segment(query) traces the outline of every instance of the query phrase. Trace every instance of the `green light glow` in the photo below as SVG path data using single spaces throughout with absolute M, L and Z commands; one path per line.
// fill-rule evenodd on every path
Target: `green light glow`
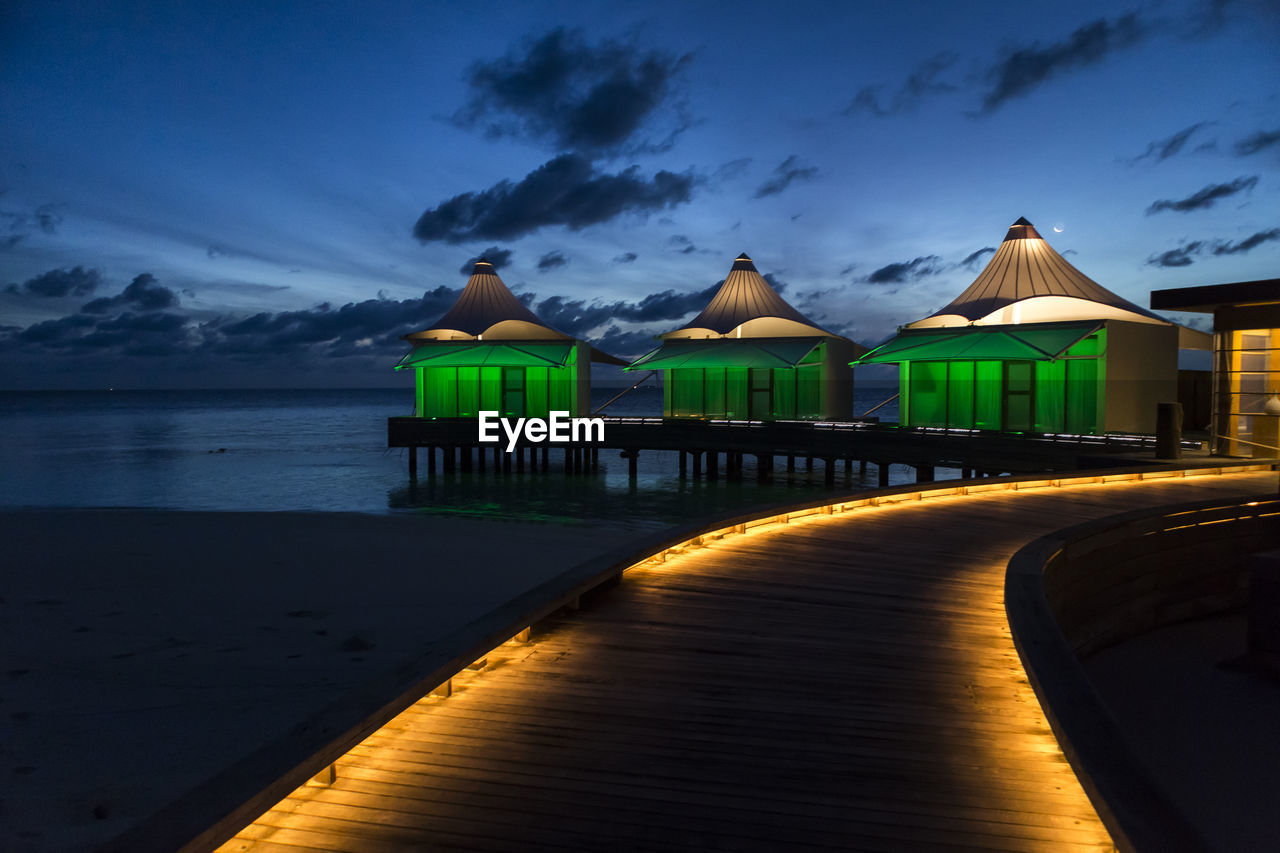
M 1106 329 L 1099 329 L 1082 339 L 1077 337 L 1054 359 L 997 359 L 901 360 L 900 365 L 900 418 L 903 425 L 1013 431 L 1100 433 L 1104 431 L 1101 402 L 1105 372 Z M 1035 338 L 1050 347 L 1070 336 L 1062 329 L 1060 334 Z M 963 347 L 962 352 L 990 351 L 991 347 Z M 898 348 L 897 353 L 922 351 L 917 349 Z M 940 348 L 931 345 L 926 351 L 936 353 Z M 988 336 L 987 345 L 999 339 Z

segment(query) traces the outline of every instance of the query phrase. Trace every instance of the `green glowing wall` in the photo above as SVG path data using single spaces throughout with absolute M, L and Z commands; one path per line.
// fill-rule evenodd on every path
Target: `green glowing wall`
M 900 362 L 900 418 L 903 425 L 1024 432 L 1099 434 L 1106 430 L 1104 405 L 1107 331 L 1103 329 L 1074 345 L 1058 360 L 961 360 Z
M 577 361 L 581 347 L 574 347 L 565 367 L 543 366 L 497 366 L 415 367 L 417 414 L 429 418 L 476 418 L 479 411 L 498 411 L 502 417 L 547 417 L 550 411 L 567 411 L 573 416 L 585 415 L 589 406 L 589 377 L 581 375 Z
M 847 356 L 842 347 L 836 354 L 828 341 L 820 344 L 794 367 L 759 368 L 734 366 L 667 369 L 663 371 L 664 416 L 764 420 L 787 419 L 817 419 L 847 417 L 851 402 L 852 371 L 847 368 Z

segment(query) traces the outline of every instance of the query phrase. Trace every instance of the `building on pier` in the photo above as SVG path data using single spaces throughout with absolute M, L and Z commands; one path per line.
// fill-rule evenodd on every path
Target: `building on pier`
M 898 335 L 856 362 L 899 364 L 900 422 L 905 426 L 964 428 L 1019 432 L 1098 434 L 1109 432 L 1155 433 L 1157 404 L 1178 400 L 1178 348 L 1209 349 L 1209 336 L 1179 326 L 1118 296 L 1081 273 L 1047 243 L 1030 222 L 1021 217 L 1010 227 L 1000 247 L 975 281 L 946 307 L 901 329 Z
M 1213 357 L 1211 419 L 1212 449 L 1215 454 L 1267 458 L 1280 457 L 1280 278 L 1153 291 L 1150 298 L 1154 309 L 1211 313 L 1213 317 Z
M 486 259 L 479 260 L 457 301 L 431 328 L 403 336 L 413 346 L 394 369 L 415 371 L 415 415 L 428 418 L 476 418 L 479 411 L 497 411 L 504 417 L 547 417 L 550 411 L 566 411 L 572 416 L 589 414 L 590 365 L 594 362 L 622 365 L 627 363 L 546 325 L 513 294 Z
M 760 420 L 811 419 L 847 419 L 851 416 L 853 377 L 849 362 L 866 352 L 866 348 L 817 326 L 787 302 L 763 279 L 746 253 L 736 258 L 729 274 L 704 310 L 685 326 L 660 336 L 661 346 L 632 363 L 627 369 L 663 371 L 663 416 Z

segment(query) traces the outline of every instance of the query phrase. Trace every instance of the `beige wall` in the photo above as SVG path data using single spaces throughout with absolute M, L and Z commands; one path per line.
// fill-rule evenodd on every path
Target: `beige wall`
M 1105 375 L 1105 401 L 1104 430 L 1153 434 L 1156 429 L 1157 404 L 1177 401 L 1178 327 L 1119 321 L 1106 321 L 1107 345 Z
M 826 357 L 823 367 L 823 418 L 835 420 L 848 420 L 852 419 L 853 379 L 853 369 L 849 363 L 867 351 L 863 348 L 846 339 L 826 338 Z

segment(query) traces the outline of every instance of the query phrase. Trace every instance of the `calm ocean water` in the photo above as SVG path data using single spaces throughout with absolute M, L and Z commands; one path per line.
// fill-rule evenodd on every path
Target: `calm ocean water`
M 754 504 L 801 500 L 822 490 L 822 468 L 788 479 L 781 472 L 773 484 L 759 485 L 750 474 L 743 482 L 679 480 L 675 454 L 641 453 L 637 484 L 629 483 L 626 463 L 613 451 L 602 452 L 600 474 L 568 478 L 554 473 L 503 477 L 475 474 L 408 481 L 406 451 L 386 449 L 386 417 L 411 413 L 412 392 L 407 389 L 295 390 L 0 392 L 0 507 L 144 507 L 194 510 L 424 512 L 530 520 L 612 519 L 651 527 Z M 608 408 L 610 414 L 658 415 L 661 408 L 660 390 L 639 388 Z M 858 391 L 854 410 L 861 412 L 889 396 L 882 388 Z M 605 403 L 618 389 L 595 389 L 594 405 Z M 891 471 L 892 482 L 906 482 L 912 473 L 905 467 Z M 897 412 L 888 406 L 877 413 L 894 420 Z

